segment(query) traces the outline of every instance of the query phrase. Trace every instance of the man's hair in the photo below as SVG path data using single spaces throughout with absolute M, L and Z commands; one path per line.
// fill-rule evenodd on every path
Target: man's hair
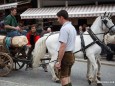
M 36 29 L 36 25 L 34 23 L 32 26 L 31 24 L 31 28 L 35 27 Z
M 17 10 L 17 8 L 12 7 L 10 10 L 10 11 Z
M 67 20 L 68 18 L 68 12 L 65 10 L 60 10 L 57 14 L 58 17 L 62 17 L 60 16 L 65 17 L 63 18 Z

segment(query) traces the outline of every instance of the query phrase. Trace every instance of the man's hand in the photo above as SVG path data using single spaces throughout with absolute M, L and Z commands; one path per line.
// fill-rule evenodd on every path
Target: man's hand
M 31 46 L 32 45 L 28 45 L 26 46 L 30 48 Z
M 17 30 L 20 30 L 20 27 L 18 26 L 14 28 Z
M 61 69 L 61 63 L 60 62 L 56 62 L 55 66 L 57 69 Z

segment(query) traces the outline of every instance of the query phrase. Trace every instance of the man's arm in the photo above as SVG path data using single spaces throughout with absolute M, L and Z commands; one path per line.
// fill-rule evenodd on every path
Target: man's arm
M 58 62 L 61 63 L 63 57 L 65 52 L 66 44 L 67 43 L 61 42 L 61 44 L 59 50 L 58 58 Z
M 19 29 L 19 27 L 17 23 L 17 27 L 12 26 L 11 23 L 12 19 L 10 15 L 8 16 L 4 19 L 4 22 L 5 26 L 3 26 L 7 29 L 16 29 L 14 30 Z
M 5 25 L 5 28 L 12 29 L 16 29 L 16 27 L 8 25 Z
M 20 27 L 18 26 L 16 27 L 8 25 L 5 25 L 5 28 L 16 30 L 20 30 Z

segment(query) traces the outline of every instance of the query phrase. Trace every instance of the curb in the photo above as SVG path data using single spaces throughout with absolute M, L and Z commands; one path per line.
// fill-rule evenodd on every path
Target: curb
M 101 64 L 104 65 L 111 66 L 115 66 L 115 62 L 110 62 L 112 61 L 108 62 L 110 61 L 102 61 L 101 59 Z M 87 62 L 87 60 L 81 59 L 77 59 L 74 61 L 83 62 Z

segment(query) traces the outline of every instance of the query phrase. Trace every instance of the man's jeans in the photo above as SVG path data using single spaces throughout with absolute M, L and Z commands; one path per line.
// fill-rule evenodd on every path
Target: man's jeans
M 27 31 L 25 30 L 24 29 L 21 33 L 21 35 L 25 35 L 26 37 Z
M 20 36 L 21 35 L 19 31 L 9 31 L 11 32 L 7 32 L 7 37 L 9 37 Z

